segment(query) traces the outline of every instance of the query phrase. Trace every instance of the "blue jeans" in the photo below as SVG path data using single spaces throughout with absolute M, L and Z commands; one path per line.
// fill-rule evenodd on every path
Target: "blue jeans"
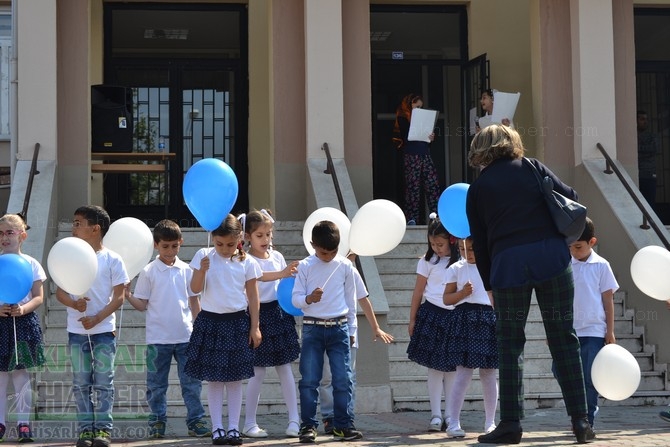
M 302 426 L 317 427 L 316 410 L 319 394 L 318 390 L 323 373 L 324 353 L 328 355 L 332 376 L 334 411 L 334 427 L 341 428 L 348 428 L 352 426 L 352 419 L 348 411 L 349 405 L 352 399 L 353 386 L 352 381 L 352 372 L 350 364 L 350 349 L 348 328 L 346 324 L 339 326 L 328 327 L 317 325 L 303 325 L 302 332 L 302 345 L 300 359 L 300 369 L 301 377 L 299 385 Z
M 186 374 L 184 370 L 186 366 L 188 342 L 178 344 L 148 344 L 146 354 L 147 376 L 147 401 L 151 410 L 151 414 L 149 418 L 149 425 L 153 426 L 156 421 L 167 422 L 167 409 L 166 394 L 168 387 L 168 380 L 172 357 L 176 359 L 182 395 L 187 411 L 187 426 L 203 418 L 205 413 L 200 397 L 202 388 L 201 381 Z
M 334 415 L 333 406 L 333 396 L 332 377 L 329 364 L 328 363 L 324 363 L 323 374 L 323 376 L 319 390 L 320 409 L 321 411 L 322 421 L 332 420 Z M 353 421 L 355 417 L 354 406 L 355 408 L 356 388 L 356 360 L 357 348 L 351 346 L 350 351 L 352 378 L 352 397 L 348 409 L 349 415 Z M 324 362 L 329 358 L 325 355 Z
M 97 334 L 91 334 L 89 343 L 89 335 L 69 333 L 69 346 L 73 375 L 72 391 L 77 411 L 78 428 L 80 432 L 87 430 L 93 431 L 104 430 L 111 433 L 113 425 L 112 411 L 114 400 L 114 387 L 113 382 L 115 365 L 116 341 L 112 332 Z M 94 393 L 96 398 L 96 404 L 92 403 Z

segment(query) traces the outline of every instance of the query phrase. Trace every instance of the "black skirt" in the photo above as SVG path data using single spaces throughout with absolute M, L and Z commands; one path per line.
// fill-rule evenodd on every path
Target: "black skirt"
M 33 368 L 43 365 L 45 362 L 42 337 L 42 333 L 38 317 L 35 312 L 31 312 L 25 315 L 17 317 L 0 317 L 0 340 L 4 340 L 0 345 L 0 371 L 11 371 L 17 369 Z M 17 365 L 15 350 L 14 321 L 16 324 L 16 338 L 18 345 L 18 363 Z
M 479 368 L 498 369 L 498 358 L 496 332 L 496 316 L 492 306 L 468 303 L 463 303 L 451 311 L 451 322 L 447 334 L 447 363 L 474 369 Z
M 435 305 L 427 301 L 424 301 L 417 312 L 415 327 L 407 349 L 408 358 L 422 366 L 436 370 L 446 372 L 455 371 L 457 364 L 449 363 L 447 358 L 448 340 L 449 329 L 451 322 L 452 311 Z
M 277 300 L 266 303 L 261 303 L 260 307 L 259 322 L 260 329 L 262 336 L 262 342 L 254 351 L 254 366 L 259 367 L 270 367 L 282 365 L 293 362 L 299 357 L 300 351 L 298 336 L 295 326 L 295 321 L 294 317 L 284 312 Z

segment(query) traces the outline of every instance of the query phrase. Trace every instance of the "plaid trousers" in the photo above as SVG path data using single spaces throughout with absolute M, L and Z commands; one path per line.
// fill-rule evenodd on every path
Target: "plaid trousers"
M 531 282 L 521 286 L 493 290 L 497 320 L 496 326 L 499 362 L 500 402 L 500 419 L 510 421 L 519 420 L 524 417 L 523 361 L 524 344 L 526 340 L 524 331 L 529 311 L 532 291 L 535 291 L 545 330 L 550 351 L 557 369 L 556 374 L 566 406 L 567 413 L 572 417 L 585 416 L 587 412 L 585 388 L 581 361 L 579 340 L 573 328 L 573 309 L 574 285 L 571 265 L 562 272 L 547 280 Z

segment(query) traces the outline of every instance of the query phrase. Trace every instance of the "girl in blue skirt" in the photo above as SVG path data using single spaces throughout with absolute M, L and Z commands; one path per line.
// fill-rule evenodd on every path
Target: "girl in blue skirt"
M 28 369 L 43 365 L 45 361 L 43 350 L 42 334 L 39 319 L 34 311 L 43 303 L 43 283 L 46 279 L 45 271 L 35 259 L 21 252 L 21 245 L 27 237 L 27 226 L 22 218 L 15 214 L 6 214 L 0 218 L 0 247 L 3 254 L 18 254 L 31 264 L 33 281 L 32 287 L 24 299 L 15 304 L 0 303 L 0 442 L 4 440 L 6 430 L 7 396 L 7 387 L 11 378 L 15 392 L 18 442 L 33 442 L 29 421 L 29 417 L 32 410 L 32 391 Z
M 465 436 L 465 432 L 460 425 L 460 415 L 466 392 L 475 368 L 479 368 L 479 375 L 482 389 L 485 411 L 485 432 L 490 434 L 496 427 L 494 420 L 498 395 L 496 375 L 498 364 L 496 329 L 496 317 L 493 307 L 492 297 L 486 292 L 476 266 L 471 237 L 458 241 L 461 259 L 447 269 L 446 284 L 444 291 L 444 305 L 455 306 L 451 314 L 451 322 L 447 336 L 448 344 L 446 358 L 448 363 L 457 365 L 453 388 L 447 403 L 451 417 L 446 431 L 449 438 L 460 438 Z
M 260 265 L 263 275 L 258 285 L 260 297 L 260 329 L 263 336 L 263 343 L 254 350 L 254 376 L 247 382 L 245 407 L 246 413 L 243 435 L 253 438 L 266 438 L 268 433 L 257 425 L 256 416 L 262 383 L 265 377 L 267 367 L 274 367 L 277 373 L 288 412 L 288 424 L 285 434 L 296 438 L 299 434 L 299 419 L 295 379 L 290 364 L 299 357 L 300 349 L 294 317 L 283 311 L 277 300 L 277 289 L 280 279 L 288 277 L 296 272 L 297 260 L 287 265 L 282 254 L 272 248 L 274 218 L 265 209 L 239 216 L 244 229 L 245 237 L 249 244 L 249 253 Z
M 447 345 L 447 337 L 450 321 L 451 309 L 443 303 L 443 294 L 446 281 L 447 267 L 458 260 L 458 252 L 455 240 L 445 228 L 435 214 L 431 214 L 431 221 L 428 226 L 428 251 L 418 262 L 416 283 L 412 297 L 408 331 L 410 340 L 407 350 L 408 358 L 420 365 L 427 367 L 427 384 L 432 417 L 428 427 L 428 431 L 443 431 L 449 418 L 448 408 L 445 403 L 444 419 L 443 420 L 441 406 L 443 391 L 446 400 L 450 394 L 456 366 L 446 361 Z
M 261 345 L 261 333 L 259 327 L 259 298 L 256 280 L 263 274 L 258 264 L 252 257 L 246 255 L 242 248 L 242 224 L 230 213 L 218 228 L 211 232 L 214 247 L 199 249 L 189 265 L 194 269 L 191 285 L 192 292 L 201 294 L 201 311 L 195 319 L 187 353 L 188 359 L 184 371 L 194 378 L 209 382 L 207 391 L 208 403 L 212 425 L 212 444 L 217 445 L 242 445 L 239 423 L 243 395 L 242 382 L 254 375 L 253 362 L 253 349 Z M 224 390 L 228 393 L 228 428 L 224 431 L 222 419 Z

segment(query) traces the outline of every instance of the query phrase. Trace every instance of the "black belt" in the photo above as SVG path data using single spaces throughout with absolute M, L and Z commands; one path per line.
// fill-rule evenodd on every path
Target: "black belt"
M 328 327 L 336 326 L 340 326 L 347 323 L 347 317 L 338 317 L 330 319 L 322 319 L 310 317 L 303 317 L 303 324 L 312 325 L 318 325 Z

